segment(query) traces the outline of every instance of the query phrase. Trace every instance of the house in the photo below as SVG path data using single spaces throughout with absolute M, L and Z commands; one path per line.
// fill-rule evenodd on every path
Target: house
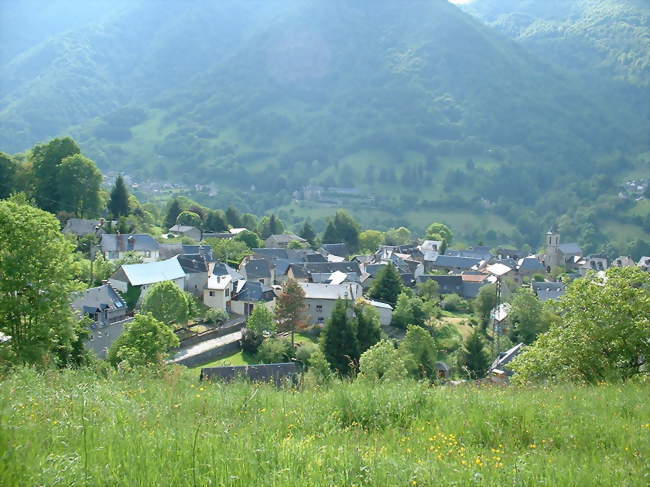
M 274 284 L 274 270 L 268 260 L 262 259 L 252 260 L 245 263 L 240 270 L 241 270 L 247 281 L 256 281 L 268 287 Z
M 433 252 L 437 254 L 440 253 L 443 241 L 428 240 L 424 240 L 419 248 L 422 253 L 429 252 Z
M 122 258 L 128 253 L 133 253 L 142 257 L 144 262 L 156 262 L 159 258 L 159 244 L 152 236 L 145 234 L 102 234 L 100 248 L 102 253 L 107 260 L 117 260 Z
M 438 283 L 439 290 L 437 291 L 441 294 L 456 294 L 462 297 L 464 287 L 462 275 L 423 275 L 418 278 L 418 283 L 423 283 L 432 280 Z
M 597 271 L 595 272 L 606 271 L 608 268 L 608 261 L 606 256 L 602 255 L 596 255 L 592 256 L 588 256 L 584 258 L 579 262 L 579 266 L 578 270 L 581 275 L 585 275 L 588 271 Z
M 273 290 L 259 282 L 246 281 L 241 280 L 236 282 L 232 293 L 231 306 L 232 312 L 240 315 L 249 316 L 253 311 L 256 306 L 264 306 L 273 311 L 275 304 L 275 294 Z
M 467 257 L 463 257 L 443 255 L 438 255 L 433 261 L 429 262 L 425 261 L 425 272 L 440 271 L 459 273 L 463 271 L 466 271 L 478 268 L 482 261 L 482 259 Z
M 288 248 L 292 242 L 296 242 L 300 244 L 307 244 L 306 240 L 294 234 L 280 234 L 278 235 L 272 235 L 267 238 L 265 242 L 265 246 L 269 248 Z
M 557 299 L 566 294 L 566 285 L 562 282 L 532 282 L 531 286 L 533 291 L 537 296 L 539 300 L 543 302 Z
M 207 306 L 213 309 L 218 309 L 226 311 L 230 311 L 231 307 L 231 301 L 233 289 L 233 278 L 228 274 L 224 275 L 213 275 L 208 278 L 207 283 L 203 292 L 203 303 Z
M 124 294 L 125 299 L 130 307 L 136 307 L 145 295 L 147 290 L 154 284 L 158 282 L 172 281 L 181 289 L 185 289 L 185 283 L 186 275 L 177 258 L 174 258 L 163 261 L 139 264 L 123 265 L 113 274 L 109 280 L 110 284 L 116 289 Z
M 534 274 L 543 274 L 546 272 L 546 268 L 542 262 L 538 260 L 535 256 L 529 256 L 518 260 L 517 265 L 517 271 L 520 276 L 531 276 Z
M 491 365 L 488 370 L 488 375 L 495 374 L 499 374 L 503 373 L 507 376 L 513 376 L 513 371 L 506 366 L 522 352 L 525 346 L 523 343 L 519 343 L 510 349 L 504 352 L 499 353 L 499 355 Z
M 110 284 L 106 283 L 101 286 L 88 289 L 73 295 L 72 307 L 79 315 L 91 318 L 93 322 L 90 327 L 91 334 L 85 343 L 86 347 L 92 350 L 101 358 L 105 358 L 110 347 L 117 338 L 123 333 L 125 324 L 130 320 L 127 314 L 128 308 L 126 302 Z
M 356 283 L 335 284 L 313 283 L 299 283 L 305 294 L 305 300 L 307 319 L 308 323 L 313 324 L 324 324 L 326 320 L 330 317 L 333 311 L 337 300 L 341 299 L 353 301 L 362 296 L 363 291 L 360 285 Z
M 463 283 L 463 290 L 462 297 L 469 299 L 473 299 L 477 297 L 482 287 L 490 283 L 490 278 L 488 275 L 479 273 L 463 273 L 461 276 Z
M 647 272 L 650 271 L 650 257 L 642 256 L 644 257 L 641 257 L 638 263 L 638 267 Z
M 492 258 L 493 256 L 490 251 L 490 248 L 485 246 L 478 246 L 467 249 L 459 250 L 448 249 L 445 254 L 451 256 L 472 258 L 486 261 Z
M 229 232 L 203 232 L 202 234 L 201 241 L 204 241 L 208 239 L 231 240 L 237 235 Z
M 108 282 L 101 286 L 90 288 L 84 291 L 74 294 L 71 306 L 81 316 L 87 316 L 97 323 L 105 325 L 115 321 L 119 321 L 125 319 L 127 315 L 128 309 L 125 301 L 122 297 Z
M 300 365 L 296 362 L 289 363 L 263 364 L 240 366 L 228 366 L 204 368 L 201 369 L 200 380 L 212 381 L 219 380 L 225 382 L 231 382 L 237 379 L 245 379 L 252 382 L 272 382 L 278 387 L 286 383 L 297 384 L 301 370 Z
M 175 235 L 180 236 L 187 237 L 192 239 L 196 241 L 201 241 L 202 237 L 202 231 L 194 226 L 178 225 L 179 224 L 172 226 L 169 230 L 169 232 Z
M 209 265 L 204 256 L 199 254 L 188 254 L 186 255 L 178 255 L 176 258 L 185 273 L 185 290 L 198 297 L 202 297 L 204 289 L 208 283 Z
M 206 245 L 192 245 L 175 243 L 173 244 L 159 244 L 159 260 L 166 260 L 178 255 L 199 254 L 205 257 L 208 262 L 214 261 L 212 246 Z
M 505 324 L 508 317 L 512 308 L 510 303 L 502 303 L 497 306 L 491 311 L 490 316 L 491 320 L 499 333 L 505 333 Z
M 611 267 L 634 267 L 636 264 L 632 258 L 628 256 L 619 256 L 618 258 L 614 259 L 611 263 Z
M 345 243 L 333 243 L 331 244 L 323 244 L 320 249 L 325 256 L 329 255 L 333 255 L 344 258 L 348 258 L 350 254 L 349 250 Z
M 106 233 L 105 228 L 106 224 L 105 219 L 93 220 L 74 218 L 70 218 L 67 222 L 62 232 L 65 234 L 71 234 L 80 237 L 88 235 L 100 235 Z M 118 222 L 112 222 L 115 224 Z
M 245 280 L 245 276 L 235 269 L 224 263 L 220 262 L 215 262 L 210 264 L 210 275 L 219 275 L 223 276 L 228 275 L 231 277 L 233 282 L 241 280 Z

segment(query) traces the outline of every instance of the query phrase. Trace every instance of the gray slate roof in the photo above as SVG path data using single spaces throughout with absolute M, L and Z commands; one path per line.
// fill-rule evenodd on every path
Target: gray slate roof
M 418 282 L 422 283 L 431 280 L 436 281 L 439 286 L 439 292 L 442 294 L 455 294 L 462 295 L 464 286 L 462 276 L 458 275 L 423 275 L 418 277 Z
M 236 301 L 257 302 L 265 302 L 272 301 L 275 296 L 273 291 L 270 287 L 263 286 L 260 282 L 246 281 L 233 297 L 232 299 Z
M 520 354 L 525 346 L 523 343 L 519 343 L 510 349 L 505 352 L 501 352 L 498 357 L 492 364 L 489 369 L 491 373 L 494 369 L 498 369 L 504 371 L 509 377 L 513 374 L 512 370 L 508 369 L 506 366 Z
M 332 254 L 341 257 L 347 258 L 350 254 L 350 253 L 345 243 L 334 243 L 332 244 L 324 244 L 320 247 L 324 250 L 329 254 Z
M 564 243 L 566 244 L 561 244 L 559 245 L 559 249 L 563 254 L 568 255 L 581 255 L 582 251 L 580 247 L 577 243 Z
M 121 309 L 126 308 L 126 303 L 118 293 L 109 285 L 103 285 L 98 287 L 90 288 L 85 291 L 76 294 L 71 304 L 72 308 L 84 314 L 91 313 L 95 313 L 99 311 Z
M 206 260 L 202 255 L 198 254 L 190 254 L 186 255 L 180 255 L 176 257 L 183 270 L 187 274 L 208 273 L 208 264 Z
M 145 234 L 102 234 L 101 245 L 102 251 L 118 251 L 122 252 L 131 251 L 155 251 L 159 250 L 159 244 L 152 236 Z
M 271 268 L 270 264 L 267 260 L 261 259 L 257 260 L 252 260 L 247 263 L 244 268 L 244 272 L 247 280 L 255 279 L 271 278 Z
M 67 222 L 63 230 L 63 234 L 73 234 L 78 236 L 82 236 L 94 234 L 98 235 L 106 232 L 99 226 L 101 221 L 74 218 L 70 218 Z
M 540 301 L 545 302 L 545 301 L 557 299 L 566 294 L 566 285 L 561 282 L 532 282 L 532 288 L 535 293 Z
M 452 256 L 442 255 L 438 255 L 433 262 L 436 267 L 447 268 L 454 268 L 469 269 L 474 266 L 480 263 L 482 259 L 463 257 Z
M 518 263 L 518 270 L 528 272 L 545 272 L 545 268 L 544 264 L 534 257 L 529 256 L 520 260 Z

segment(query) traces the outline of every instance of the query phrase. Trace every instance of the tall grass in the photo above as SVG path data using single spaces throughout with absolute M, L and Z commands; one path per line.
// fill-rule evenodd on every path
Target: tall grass
M 28 369 L 20 370 L 0 382 L 0 486 L 56 485 L 128 486 L 132 485 L 335 486 L 477 485 L 618 486 L 648 485 L 650 478 L 650 386 L 637 384 L 580 387 L 524 388 L 431 387 L 414 383 L 390 385 L 339 382 L 326 389 L 278 390 L 272 386 L 248 384 L 199 384 L 191 373 L 181 368 L 160 377 L 130 374 L 101 378 L 89 371 L 38 372 Z

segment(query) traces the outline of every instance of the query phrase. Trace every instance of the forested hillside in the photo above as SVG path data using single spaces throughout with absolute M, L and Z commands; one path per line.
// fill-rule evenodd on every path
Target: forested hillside
M 260 215 L 274 208 L 288 221 L 309 216 L 316 221 L 335 204 L 360 212 L 365 224 L 381 228 L 406 224 L 422 229 L 432 218 L 463 223 L 460 233 L 470 240 L 538 244 L 544 227 L 560 223 L 567 238 L 579 238 L 589 251 L 647 236 L 647 209 L 616 197 L 624 180 L 648 174 L 647 110 L 641 105 L 648 87 L 647 23 L 647 9 L 639 2 L 542 2 L 476 2 L 469 7 L 480 21 L 444 0 L 375 1 L 371 3 L 337 0 L 151 2 L 142 0 L 83 7 L 76 18 L 55 26 L 27 10 L 2 19 L 13 26 L 0 53 L 0 150 L 17 153 L 48 137 L 71 134 L 103 170 L 122 171 L 140 180 L 212 184 L 211 196 L 190 195 L 213 207 L 231 204 Z M 344 188 L 355 197 L 295 202 L 309 185 Z M 74 0 L 57 0 L 47 8 L 60 14 L 76 7 Z M 626 231 L 598 223 L 615 219 Z M 42 34 L 19 35 L 34 30 Z

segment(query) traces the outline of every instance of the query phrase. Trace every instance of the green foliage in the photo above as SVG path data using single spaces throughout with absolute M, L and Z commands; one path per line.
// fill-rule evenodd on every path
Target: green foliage
M 16 191 L 16 185 L 15 178 L 18 168 L 17 164 L 10 155 L 0 152 L 0 199 L 8 198 L 11 193 Z
M 560 322 L 552 325 L 548 332 L 544 333 L 518 357 L 510 365 L 516 371 L 515 380 L 520 383 L 544 381 L 568 381 L 593 382 L 611 379 L 628 379 L 643 372 L 650 352 L 648 337 L 650 314 L 650 274 L 638 268 L 613 268 L 607 271 L 606 279 L 591 275 L 573 282 L 567 289 L 567 294 L 560 299 L 557 305 Z
M 316 235 L 313 229 L 309 222 L 305 222 L 299 234 L 299 236 L 307 241 L 311 247 L 315 247 Z
M 205 244 L 212 246 L 215 259 L 236 266 L 238 266 L 242 259 L 252 253 L 245 243 L 234 239 L 222 239 L 210 238 L 205 240 Z
M 309 360 L 309 369 L 305 377 L 305 383 L 317 385 L 324 385 L 328 384 L 333 380 L 335 376 L 331 369 L 329 364 L 324 354 L 320 348 L 319 348 L 313 352 Z
M 388 245 L 406 245 L 412 243 L 413 239 L 412 234 L 410 230 L 402 226 L 395 229 L 391 229 L 386 232 L 385 239 L 385 243 Z
M 188 485 L 196 477 L 196 485 L 314 486 L 329 485 L 425 486 L 446 485 L 586 485 L 628 486 L 643 485 L 647 466 L 648 385 L 631 383 L 592 387 L 556 386 L 533 388 L 454 387 L 436 388 L 406 380 L 376 384 L 371 381 L 336 381 L 327 387 L 282 388 L 239 381 L 231 384 L 196 383 L 196 371 L 173 368 L 160 377 L 145 370 L 128 373 L 105 371 L 102 375 L 89 369 L 53 371 L 42 374 L 26 367 L 0 378 L 1 452 L 11 452 L 12 460 L 1 463 L 3 485 L 121 485 Z M 216 414 L 225 424 L 236 425 L 236 433 L 224 434 L 223 429 L 206 427 Z M 279 440 L 298 447 L 291 455 L 279 454 Z M 236 452 L 225 463 L 214 459 L 225 452 Z M 436 448 L 445 454 L 429 469 Z M 255 461 L 240 452 L 254 452 Z M 62 468 L 42 468 L 52 462 Z
M 76 288 L 72 278 L 72 253 L 74 246 L 66 240 L 59 230 L 59 223 L 53 215 L 28 205 L 8 200 L 0 202 L 0 331 L 12 337 L 8 345 L 13 351 L 17 362 L 38 363 L 53 363 L 56 355 L 66 357 L 76 339 L 74 325 L 75 320 L 70 305 L 70 293 Z
M 419 296 L 424 300 L 438 302 L 440 296 L 439 293 L 439 285 L 437 281 L 431 279 L 423 282 L 418 282 L 416 286 L 416 291 Z
M 359 350 L 359 354 L 364 352 L 380 340 L 381 334 L 381 324 L 378 311 L 372 307 L 362 302 L 357 302 L 354 307 L 354 311 L 356 322 L 356 331 Z
M 226 209 L 225 215 L 227 222 L 232 228 L 241 228 L 242 226 L 241 216 L 239 210 L 231 206 Z
M 225 232 L 228 228 L 225 213 L 220 210 L 213 210 L 208 212 L 204 226 L 204 230 L 207 232 Z
M 256 354 L 258 350 L 262 344 L 264 340 L 264 335 L 260 332 L 248 328 L 242 330 L 241 346 L 243 353 Z
M 237 234 L 234 240 L 244 243 L 249 249 L 258 248 L 262 247 L 262 242 L 256 233 L 246 230 Z
M 188 210 L 183 210 L 178 216 L 176 220 L 176 224 L 186 226 L 192 226 L 198 228 L 202 228 L 202 220 L 200 216 L 196 213 Z
M 115 366 L 123 362 L 127 363 L 131 367 L 144 366 L 158 364 L 162 364 L 167 352 L 170 348 L 178 346 L 179 339 L 168 326 L 154 318 L 151 313 L 137 314 L 134 320 L 126 325 L 124 333 L 114 342 L 109 350 L 108 357 L 109 362 Z
M 357 336 L 356 324 L 354 320 L 348 316 L 348 302 L 340 299 L 336 301 L 335 307 L 323 330 L 320 341 L 322 350 L 331 367 L 337 372 L 342 375 L 348 375 L 354 371 L 355 365 L 359 358 L 359 347 Z
M 299 344 L 296 349 L 295 356 L 296 360 L 307 366 L 311 365 L 312 356 L 320 351 L 319 347 L 315 343 L 309 342 L 304 342 Z
M 496 307 L 496 285 L 492 284 L 488 284 L 481 287 L 478 294 L 473 303 L 473 307 L 475 312 L 479 317 L 484 325 L 488 323 L 491 311 Z
M 221 309 L 217 309 L 211 308 L 206 311 L 205 316 L 206 321 L 209 323 L 220 326 L 224 324 L 229 318 L 228 312 Z
M 174 198 L 169 205 L 164 222 L 164 226 L 168 229 L 176 225 L 177 220 L 179 216 L 183 210 L 180 203 L 178 199 Z
M 444 241 L 448 245 L 452 244 L 453 238 L 453 234 L 451 230 L 447 225 L 440 223 L 433 222 L 435 223 L 430 224 L 426 232 L 426 238 L 430 240 Z
M 255 306 L 252 313 L 248 318 L 246 327 L 251 330 L 257 333 L 262 334 L 266 332 L 271 333 L 277 332 L 277 324 L 276 324 L 273 312 L 265 306 Z
M 470 308 L 468 302 L 457 294 L 450 294 L 445 296 L 441 304 L 441 308 L 447 311 L 461 313 L 465 313 L 469 312 Z
M 267 364 L 289 362 L 295 355 L 293 346 L 288 340 L 279 338 L 267 338 L 260 346 L 257 353 L 258 362 Z
M 545 316 L 542 304 L 532 291 L 527 288 L 519 288 L 513 296 L 511 303 L 511 310 L 508 318 L 512 326 L 511 335 L 511 339 L 516 342 L 522 342 L 526 344 L 530 344 L 534 342 L 539 334 L 545 332 L 548 328 L 548 323 Z
M 407 325 L 412 325 L 423 326 L 428 317 L 422 299 L 417 296 L 414 296 L 412 292 L 402 292 L 399 296 L 392 316 L 391 325 L 398 328 L 407 329 Z
M 398 297 L 402 291 L 403 287 L 402 280 L 397 270 L 393 264 L 389 263 L 378 272 L 368 294 L 369 298 L 389 304 L 394 307 L 396 305 Z
M 385 233 L 375 230 L 365 230 L 359 234 L 359 243 L 360 251 L 366 253 L 373 253 L 377 251 L 380 245 L 384 244 L 385 238 Z
M 400 344 L 399 351 L 410 376 L 419 379 L 426 379 L 433 380 L 437 375 L 437 370 L 435 365 L 437 357 L 437 353 L 435 341 L 430 333 L 422 327 L 410 325 L 404 338 Z
M 117 218 L 128 215 L 130 210 L 128 190 L 121 175 L 119 175 L 111 191 L 108 206 L 109 212 L 113 218 Z
M 93 217 L 99 214 L 101 202 L 100 191 L 102 180 L 101 173 L 93 161 L 80 154 L 75 155 L 64 158 L 59 165 L 57 175 L 58 193 L 60 197 L 60 210 L 72 213 L 79 217 Z
M 460 369 L 464 371 L 470 378 L 475 379 L 480 378 L 484 376 L 490 364 L 489 357 L 485 349 L 484 341 L 480 332 L 476 329 L 466 338 L 464 345 L 459 354 L 458 359 L 458 365 Z
M 336 212 L 333 222 L 335 228 L 336 234 L 339 238 L 339 242 L 345 243 L 351 252 L 356 252 L 359 248 L 359 239 L 360 227 L 359 225 L 350 214 L 345 211 L 341 210 Z M 325 242 L 328 243 L 339 243 L 337 242 Z
M 157 320 L 167 325 L 172 326 L 174 325 L 185 326 L 189 319 L 189 302 L 187 294 L 182 290 L 172 281 L 164 281 L 153 284 L 147 291 L 143 299 L 142 308 L 142 313 L 150 313 Z
M 56 212 L 60 206 L 61 195 L 59 191 L 58 177 L 59 167 L 61 163 L 66 157 L 73 156 L 80 153 L 80 149 L 76 142 L 69 137 L 63 138 L 56 138 L 45 144 L 39 144 L 33 147 L 31 153 L 31 160 L 33 169 L 32 173 L 34 188 L 34 196 L 39 207 L 50 212 Z
M 359 379 L 375 382 L 399 382 L 406 378 L 407 374 L 407 370 L 402 355 L 393 345 L 389 340 L 382 340 L 363 353 L 360 358 L 359 365 Z
M 258 233 L 262 239 L 266 239 L 272 235 L 278 235 L 284 233 L 285 226 L 281 220 L 273 214 L 269 215 L 271 216 L 266 216 L 261 219 L 258 224 Z

